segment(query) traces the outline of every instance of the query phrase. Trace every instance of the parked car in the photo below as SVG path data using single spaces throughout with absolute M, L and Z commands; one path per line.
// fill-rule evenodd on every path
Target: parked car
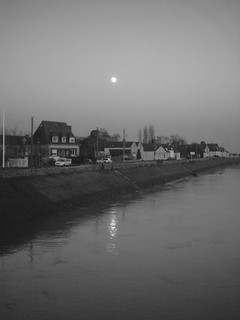
M 48 157 L 43 157 L 41 160 L 43 165 L 47 165 L 54 166 L 56 161 L 60 160 L 60 157 L 58 156 L 46 156 Z
M 68 166 L 72 164 L 72 159 L 66 158 L 61 158 L 55 162 L 55 166 Z
M 112 158 L 107 157 L 108 158 L 103 158 L 103 163 L 111 163 L 114 162 L 110 159 Z
M 93 164 L 93 163 L 92 159 L 84 159 L 83 163 L 86 164 Z

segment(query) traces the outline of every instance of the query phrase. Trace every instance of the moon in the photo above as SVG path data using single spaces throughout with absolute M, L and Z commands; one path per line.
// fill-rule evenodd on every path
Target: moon
M 114 75 L 112 78 L 111 76 L 111 81 L 112 83 L 116 83 L 117 81 L 117 79 Z

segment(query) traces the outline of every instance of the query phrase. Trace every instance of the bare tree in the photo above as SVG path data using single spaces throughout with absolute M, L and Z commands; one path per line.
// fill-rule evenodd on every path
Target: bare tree
M 157 136 L 156 138 L 156 142 L 160 144 L 166 144 L 175 149 L 176 151 L 178 148 L 178 147 L 183 145 L 187 143 L 186 142 L 185 138 L 182 137 L 176 134 L 174 134 L 169 137 L 167 136 Z
M 143 133 L 143 143 L 148 143 L 148 127 L 146 126 L 144 126 Z
M 139 128 L 138 137 L 139 142 L 142 142 L 142 130 L 140 129 Z
M 157 136 L 156 138 L 156 142 L 159 144 L 170 144 L 170 138 L 166 136 L 162 135 L 163 136 Z
M 186 142 L 185 138 L 182 137 L 176 134 L 172 135 L 170 137 L 171 140 L 170 141 L 171 145 L 174 149 L 176 151 L 178 150 L 179 146 L 181 146 L 185 144 L 186 144 Z
M 151 143 L 153 143 L 155 138 L 155 133 L 154 126 L 153 125 L 149 125 L 148 134 L 148 141 Z
M 119 135 L 121 134 L 114 134 L 110 136 L 110 141 L 112 141 L 116 142 L 120 141 L 121 136 Z
M 5 133 L 6 135 L 15 136 L 22 136 L 27 134 L 25 133 L 17 128 L 18 127 L 10 128 L 5 127 Z M 1 134 L 3 132 L 3 128 L 1 126 L 0 130 Z

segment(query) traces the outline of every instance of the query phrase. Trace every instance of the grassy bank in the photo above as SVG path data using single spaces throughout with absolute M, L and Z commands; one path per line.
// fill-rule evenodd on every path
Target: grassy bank
M 54 214 L 62 210 L 68 210 L 78 205 L 87 204 L 105 198 L 116 200 L 120 194 L 127 193 L 157 185 L 163 184 L 169 181 L 174 180 L 209 169 L 224 165 L 228 165 L 235 162 L 239 163 L 239 159 L 218 159 L 214 160 L 178 163 L 166 165 L 147 164 L 131 166 L 127 164 L 115 168 L 107 167 L 103 170 L 98 169 L 90 170 L 81 170 L 77 169 L 65 170 L 38 175 L 29 175 L 10 178 L 0 178 L 0 192 L 1 202 L 0 225 L 5 225 L 11 223 L 35 218 L 36 217 Z

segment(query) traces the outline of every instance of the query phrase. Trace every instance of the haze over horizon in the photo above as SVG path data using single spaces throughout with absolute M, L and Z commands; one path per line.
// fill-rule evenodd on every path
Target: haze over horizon
M 5 110 L 7 128 L 16 128 L 21 131 L 30 132 L 30 117 L 35 116 L 35 129 L 44 120 L 65 122 L 72 126 L 74 134 L 78 136 L 86 136 L 96 127 L 105 128 L 112 134 L 126 132 L 128 140 L 138 140 L 138 130 L 147 125 L 154 125 L 156 135 L 166 135 L 177 134 L 185 138 L 189 142 L 215 142 L 233 152 L 240 152 L 240 0 L 44 0 L 0 0 L 0 110 Z M 117 77 L 117 83 L 111 83 L 111 77 Z M 2 124 L 2 111 L 0 117 Z

